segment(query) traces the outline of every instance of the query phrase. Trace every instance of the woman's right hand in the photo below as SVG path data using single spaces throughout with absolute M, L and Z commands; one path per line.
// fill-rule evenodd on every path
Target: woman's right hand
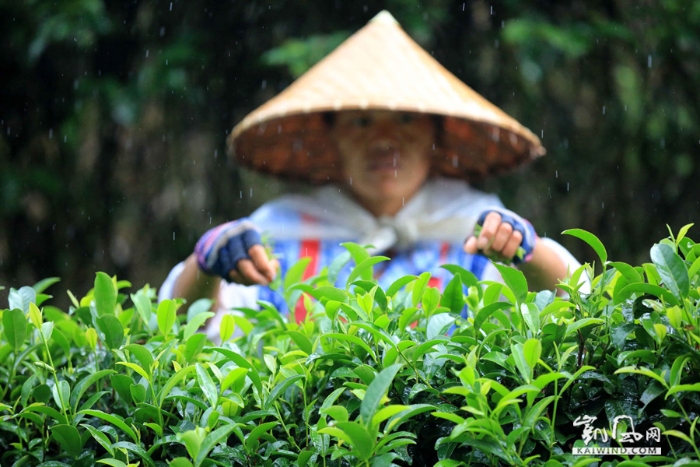
M 267 285 L 274 279 L 279 267 L 277 260 L 269 258 L 265 249 L 261 243 L 261 238 L 257 228 L 247 217 L 242 219 L 225 223 L 211 229 L 202 236 L 197 243 L 194 251 L 200 270 L 209 275 L 217 275 L 228 281 L 248 285 L 258 284 Z

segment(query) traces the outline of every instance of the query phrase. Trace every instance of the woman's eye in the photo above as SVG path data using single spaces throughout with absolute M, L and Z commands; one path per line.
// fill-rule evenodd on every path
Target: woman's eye
M 412 122 L 415 121 L 416 117 L 415 115 L 406 113 L 403 113 L 399 115 L 398 119 L 399 123 L 403 124 L 407 124 Z
M 365 128 L 369 126 L 370 120 L 368 117 L 357 117 L 352 120 L 353 127 L 354 126 L 360 128 Z

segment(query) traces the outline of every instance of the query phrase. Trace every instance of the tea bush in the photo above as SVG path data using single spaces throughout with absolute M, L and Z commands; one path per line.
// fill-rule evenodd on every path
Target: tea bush
M 290 322 L 268 303 L 260 301 L 261 311 L 245 309 L 223 318 L 218 346 L 197 331 L 211 316 L 209 300 L 194 302 L 186 315 L 178 315 L 179 300 L 155 301 L 155 290 L 148 286 L 128 295 L 129 283 L 97 272 L 93 289 L 79 300 L 68 291 L 72 304 L 66 312 L 48 304 L 47 289 L 58 281 L 50 278 L 32 286 L 9 290 L 9 307 L 2 312 L 0 344 L 0 465 L 83 466 L 102 464 L 112 466 L 400 466 L 559 465 L 584 466 L 699 465 L 697 415 L 700 411 L 700 312 L 700 246 L 686 236 L 689 226 L 650 248 L 651 262 L 636 266 L 608 260 L 606 250 L 594 235 L 579 229 L 566 232 L 588 243 L 599 255 L 601 273 L 593 279 L 590 293 L 583 293 L 578 284 L 582 274 L 593 276 L 593 266 L 585 265 L 561 286 L 569 298 L 556 297 L 551 291 L 529 292 L 522 272 L 499 265 L 505 284 L 478 281 L 471 273 L 455 265 L 443 266 L 454 274 L 443 293 L 429 285 L 430 273 L 403 277 L 384 290 L 373 279 L 372 265 L 387 258 L 371 256 L 357 244 L 345 244 L 348 251 L 318 276 L 301 281 L 308 259 L 297 263 L 277 286 L 291 307 L 301 299 L 309 313 L 306 322 Z M 639 454 L 600 456 L 599 447 L 636 447 Z M 333 287 L 342 264 L 351 260 L 352 269 L 345 287 Z M 458 316 L 465 305 L 473 316 L 465 320 Z M 659 448 L 661 454 L 642 456 L 651 448 Z

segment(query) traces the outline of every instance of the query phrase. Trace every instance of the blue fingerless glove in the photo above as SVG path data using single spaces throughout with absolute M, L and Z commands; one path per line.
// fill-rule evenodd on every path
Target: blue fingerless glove
M 520 264 L 525 263 L 531 260 L 533 251 L 537 237 L 536 231 L 530 222 L 513 212 L 504 208 L 496 207 L 491 207 L 482 212 L 476 224 L 482 226 L 487 215 L 492 212 L 496 212 L 501 215 L 502 221 L 510 224 L 514 230 L 520 232 L 523 238 L 520 247 L 512 259 L 513 264 Z
M 248 251 L 254 244 L 261 244 L 261 237 L 255 225 L 247 218 L 225 223 L 211 229 L 202 236 L 197 243 L 194 250 L 199 268 L 205 273 L 211 275 L 217 275 L 230 281 L 229 272 L 236 269 L 238 261 L 249 257 Z

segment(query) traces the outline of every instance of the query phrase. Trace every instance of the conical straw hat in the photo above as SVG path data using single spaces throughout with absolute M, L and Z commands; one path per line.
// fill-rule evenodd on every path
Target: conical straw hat
M 539 140 L 533 133 L 467 86 L 442 66 L 408 36 L 388 12 L 382 12 L 279 94 L 245 117 L 233 130 L 227 140 L 229 153 L 240 164 L 262 172 L 319 183 L 338 182 L 341 178 L 341 168 L 324 113 L 347 110 L 372 109 L 416 112 L 443 116 L 443 133 L 439 143 L 441 147 L 434 155 L 433 168 L 442 175 L 455 178 L 476 179 L 511 168 L 546 153 Z

